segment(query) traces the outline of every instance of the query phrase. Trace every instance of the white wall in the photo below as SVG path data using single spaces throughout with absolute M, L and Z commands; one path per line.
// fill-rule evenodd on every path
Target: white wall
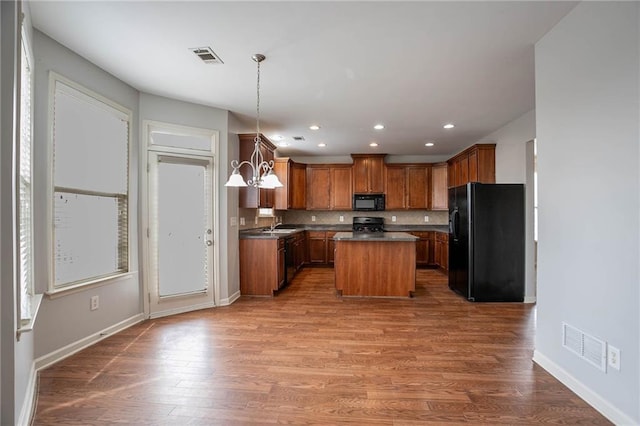
M 639 154 L 640 80 L 640 2 L 582 2 L 536 44 L 536 101 L 540 216 L 538 272 L 538 317 L 535 344 L 535 360 L 618 424 L 640 424 L 640 332 L 639 301 L 640 211 Z M 608 369 L 605 374 L 561 347 L 561 326 L 564 321 L 621 349 L 621 371 Z
M 535 110 L 531 110 L 520 117 L 516 119 L 477 142 L 478 143 L 485 141 L 496 143 L 496 183 L 526 183 L 526 142 L 535 139 Z
M 133 118 L 131 129 L 132 154 L 130 160 L 131 167 L 130 172 L 130 218 L 137 218 L 138 190 L 137 182 L 138 168 L 138 92 L 37 30 L 34 30 L 35 81 L 34 132 L 33 158 L 34 162 L 33 192 L 34 196 L 34 275 L 36 291 L 40 293 L 47 291 L 50 235 L 46 213 L 49 200 L 48 193 L 51 149 L 48 138 L 48 109 L 49 71 L 52 70 L 132 110 Z M 107 328 L 140 314 L 141 310 L 140 287 L 138 276 L 138 223 L 133 219 L 130 238 L 132 276 L 127 279 L 112 280 L 99 287 L 53 298 L 45 297 L 36 321 L 34 350 L 36 359 L 94 335 Z M 100 310 L 89 311 L 89 300 L 94 294 L 100 297 Z

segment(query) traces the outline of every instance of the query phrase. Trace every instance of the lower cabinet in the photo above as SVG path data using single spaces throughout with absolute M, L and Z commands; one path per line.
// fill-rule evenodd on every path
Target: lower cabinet
M 441 232 L 435 232 L 435 236 L 434 243 L 435 241 L 434 254 L 434 263 L 446 272 L 448 269 L 448 234 Z
M 306 261 L 306 243 L 305 232 L 301 232 L 296 235 L 293 245 L 294 256 L 293 254 L 295 270 L 298 271 L 303 267 Z
M 326 231 L 307 231 L 308 262 L 311 264 L 327 264 L 327 250 Z
M 327 231 L 326 233 L 327 247 L 327 262 L 332 265 L 334 264 L 335 244 L 334 237 L 336 233 L 337 232 L 331 231 Z
M 334 262 L 334 254 L 335 244 L 333 239 L 336 233 L 335 231 L 307 231 L 308 263 L 316 265 L 332 265 Z
M 239 243 L 240 265 L 240 290 L 242 295 L 257 295 L 270 296 L 284 284 L 285 270 L 285 242 L 283 238 L 275 239 L 240 239 Z
M 416 241 L 416 266 L 424 266 L 433 265 L 434 261 L 432 251 L 434 232 L 430 231 L 416 231 L 410 233 L 420 239 Z

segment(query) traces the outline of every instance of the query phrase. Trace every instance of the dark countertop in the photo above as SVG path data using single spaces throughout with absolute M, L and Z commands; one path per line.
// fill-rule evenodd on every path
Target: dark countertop
M 400 241 L 405 242 L 414 242 L 419 238 L 405 232 L 387 232 L 369 233 L 339 232 L 334 235 L 334 240 L 341 241 L 375 241 L 396 242 Z
M 347 232 L 352 232 L 352 224 L 329 224 L 307 225 L 284 224 L 277 227 L 276 232 L 272 233 L 263 230 L 269 228 L 258 228 L 242 230 L 239 233 L 239 239 L 274 239 L 287 237 L 303 231 L 324 231 Z M 404 232 L 426 232 L 431 231 L 435 232 L 448 233 L 448 225 L 385 225 L 385 229 L 386 233 Z

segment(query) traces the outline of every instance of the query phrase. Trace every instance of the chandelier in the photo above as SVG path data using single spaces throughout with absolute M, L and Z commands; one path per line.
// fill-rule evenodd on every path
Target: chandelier
M 266 189 L 272 189 L 283 186 L 276 175 L 273 170 L 274 165 L 274 161 L 265 161 L 260 149 L 261 140 L 260 125 L 260 63 L 267 58 L 261 54 L 256 54 L 251 57 L 257 64 L 257 74 L 256 133 L 254 140 L 254 149 L 249 160 L 245 160 L 241 162 L 234 160 L 231 161 L 231 166 L 233 170 L 225 186 L 232 187 L 245 187 L 249 186 Z M 243 165 L 249 165 L 252 172 L 250 178 L 245 182 L 239 170 Z

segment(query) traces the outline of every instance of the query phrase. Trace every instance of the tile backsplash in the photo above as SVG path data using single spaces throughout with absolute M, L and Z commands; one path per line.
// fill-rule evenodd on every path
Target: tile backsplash
M 366 216 L 383 217 L 386 224 L 411 225 L 448 225 L 448 212 L 444 211 L 413 210 L 407 211 L 402 210 L 396 211 L 369 212 L 343 211 L 311 211 L 301 210 L 275 211 L 275 218 L 269 218 L 259 217 L 256 224 L 257 209 L 239 209 L 239 229 L 247 229 L 270 226 L 273 222 L 279 218 L 284 224 L 303 224 L 308 225 L 319 224 L 351 224 L 354 216 Z M 244 218 L 245 225 L 241 224 L 241 218 Z M 396 216 L 396 222 L 392 220 L 393 216 Z M 428 222 L 425 222 L 425 216 L 428 216 Z M 342 223 L 340 220 L 341 216 L 343 219 Z
M 313 211 L 289 210 L 284 213 L 284 223 L 307 224 L 351 224 L 354 216 L 362 216 L 383 217 L 386 224 L 411 225 L 444 225 L 448 224 L 448 211 L 442 211 L 412 210 L 409 211 L 401 210 L 373 212 L 353 211 Z M 396 216 L 396 222 L 392 221 L 393 216 Z M 344 222 L 339 222 L 342 215 Z M 425 216 L 429 218 L 425 223 Z

